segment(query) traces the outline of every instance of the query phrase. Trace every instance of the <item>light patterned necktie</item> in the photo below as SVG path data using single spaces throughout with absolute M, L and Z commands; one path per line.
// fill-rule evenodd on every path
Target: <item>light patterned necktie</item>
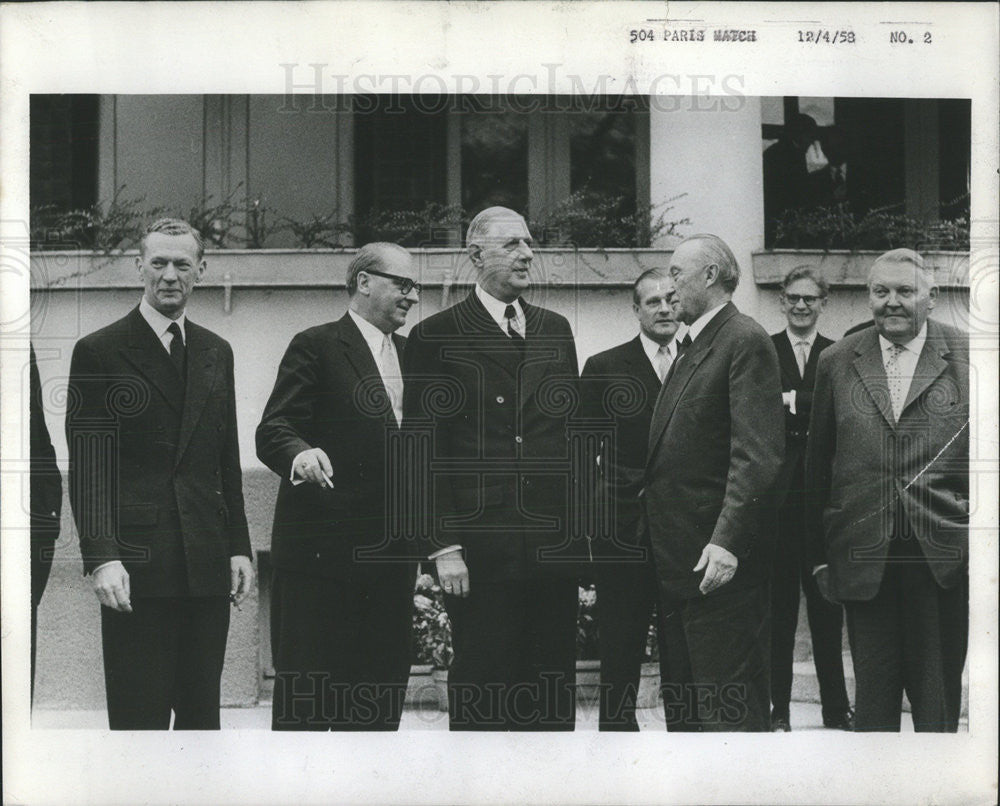
M 393 411 L 397 424 L 401 424 L 402 401 L 403 395 L 403 383 L 399 361 L 390 335 L 386 334 L 383 339 L 380 355 L 380 366 L 383 382 L 389 396 Z
M 658 350 L 655 357 L 656 369 L 657 374 L 662 385 L 666 377 L 673 360 L 672 356 L 669 349 L 669 345 L 661 345 Z
M 890 344 L 884 364 L 894 419 L 898 422 L 904 404 L 907 391 L 899 364 L 899 359 L 905 348 L 897 344 Z
M 796 344 L 796 357 L 798 365 L 800 377 L 804 378 L 806 365 L 808 360 L 809 350 L 809 342 L 805 340 L 799 340 Z

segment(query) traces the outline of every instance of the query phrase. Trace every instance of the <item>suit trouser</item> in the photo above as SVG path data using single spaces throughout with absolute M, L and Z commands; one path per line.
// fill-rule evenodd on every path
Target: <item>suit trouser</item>
M 966 576 L 955 588 L 946 590 L 938 586 L 923 556 L 897 559 L 893 547 L 899 541 L 893 541 L 879 591 L 872 600 L 845 602 L 847 625 L 856 679 L 856 731 L 900 731 L 902 695 L 904 690 L 911 704 L 914 729 L 920 732 L 957 732 L 961 706 L 961 679 L 968 645 L 968 581 Z
M 680 600 L 660 599 L 662 617 L 659 621 L 668 653 L 662 686 L 668 731 L 770 731 L 769 704 L 769 605 L 767 584 L 761 583 L 749 587 L 723 588 L 709 595 Z
M 657 585 L 654 568 L 649 561 L 616 562 L 608 560 L 597 567 L 597 617 L 600 640 L 600 682 L 599 731 L 639 731 L 635 710 L 641 670 L 652 615 L 656 609 Z M 662 630 L 658 630 L 660 658 L 665 658 Z
M 849 707 L 843 664 L 843 608 L 824 599 L 811 572 L 805 565 L 802 547 L 806 526 L 803 506 L 793 503 L 778 510 L 777 537 L 771 582 L 771 689 L 772 717 L 788 719 L 792 685 L 795 638 L 800 602 L 800 588 L 804 592 L 813 653 L 824 718 L 831 718 L 845 712 Z
M 415 574 L 413 567 L 385 564 L 382 578 L 360 580 L 335 580 L 276 568 L 273 577 L 271 616 L 272 648 L 276 673 L 272 710 L 272 730 L 394 731 L 399 727 L 410 667 L 413 597 Z
M 537 731 L 573 730 L 575 725 L 575 628 L 578 605 L 578 586 L 574 579 L 551 578 L 498 582 L 476 582 L 473 575 L 470 595 L 466 598 L 446 596 L 446 607 L 452 623 L 454 656 L 448 679 L 450 730 Z
M 227 597 L 164 597 L 160 598 L 132 598 L 132 613 L 124 613 L 101 606 L 103 654 L 110 729 L 117 730 L 169 729 L 172 710 L 175 729 L 215 730 L 220 728 L 220 685 L 230 618 L 230 605 Z
M 30 563 L 31 585 L 31 634 L 30 657 L 30 688 L 32 702 L 34 689 L 37 641 L 37 613 L 51 570 L 53 559 L 51 555 L 59 533 L 59 520 L 50 518 L 37 518 L 33 515 L 31 533 L 31 558 Z

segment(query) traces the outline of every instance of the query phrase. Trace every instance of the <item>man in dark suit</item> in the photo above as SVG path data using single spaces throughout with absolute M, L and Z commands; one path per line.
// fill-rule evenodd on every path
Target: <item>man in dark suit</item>
M 361 247 L 348 270 L 349 311 L 339 320 L 305 330 L 294 337 L 279 366 L 277 379 L 256 434 L 258 457 L 281 478 L 272 534 L 273 588 L 271 618 L 272 644 L 276 674 L 272 714 L 273 730 L 398 730 L 408 675 L 415 564 L 395 551 L 387 515 L 397 489 L 389 487 L 388 449 L 401 423 L 403 386 L 399 361 L 405 341 L 394 332 L 402 326 L 421 289 L 408 251 L 392 243 L 374 243 Z
M 407 431 L 427 440 L 415 485 L 425 496 L 421 551 L 434 559 L 453 629 L 454 658 L 449 674 L 449 706 L 451 730 L 573 730 L 575 720 L 574 671 L 577 576 L 580 570 L 578 544 L 569 542 L 571 470 L 569 424 L 577 399 L 578 368 L 572 331 L 565 317 L 526 302 L 521 295 L 529 288 L 533 241 L 522 215 L 497 206 L 478 213 L 467 233 L 468 254 L 476 273 L 476 286 L 465 300 L 420 322 L 410 334 L 405 360 L 406 389 L 404 411 Z
M 932 273 L 914 251 L 899 248 L 877 258 L 867 279 L 874 326 L 845 338 L 824 352 L 818 363 L 806 460 L 806 487 L 817 496 L 810 529 L 811 560 L 820 590 L 829 598 L 844 603 L 856 681 L 856 729 L 862 731 L 899 731 L 902 693 L 907 692 L 916 731 L 956 732 L 961 707 L 961 680 L 968 640 L 969 404 L 968 336 L 959 330 L 928 318 L 938 296 Z
M 45 420 L 41 383 L 34 350 L 29 346 L 29 383 L 30 469 L 31 633 L 30 665 L 32 699 L 34 686 L 37 634 L 37 612 L 51 570 L 54 547 L 59 534 L 62 499 L 62 479 L 56 463 L 56 455 Z
M 598 593 L 597 617 L 600 640 L 601 673 L 599 730 L 639 730 L 634 711 L 642 661 L 656 600 L 656 579 L 648 557 L 648 543 L 641 542 L 637 529 L 641 506 L 638 496 L 644 473 L 651 415 L 663 380 L 677 355 L 679 324 L 674 315 L 672 287 L 665 269 L 650 269 L 638 277 L 633 288 L 633 310 L 641 330 L 634 339 L 595 355 L 586 361 L 581 378 L 581 397 L 584 418 L 602 433 L 598 482 L 611 511 L 612 530 L 592 539 L 592 553 Z
M 138 307 L 122 319 L 79 340 L 71 361 L 66 427 L 70 461 L 69 489 L 86 573 L 90 574 L 101 608 L 103 650 L 110 728 L 115 729 L 168 729 L 173 711 L 175 729 L 218 729 L 221 677 L 232 602 L 239 603 L 249 590 L 253 576 L 238 448 L 232 352 L 228 342 L 186 318 L 186 302 L 206 267 L 200 234 L 183 221 L 162 218 L 146 230 L 136 262 L 145 291 Z
M 643 502 L 644 528 L 648 529 L 659 590 L 664 640 L 669 652 L 664 691 L 668 730 L 769 730 L 769 610 L 767 576 L 771 560 L 770 546 L 759 522 L 785 453 L 779 365 L 771 339 L 753 320 L 739 313 L 730 300 L 739 280 L 739 268 L 729 247 L 715 235 L 695 235 L 680 243 L 672 257 L 669 272 L 675 287 L 678 318 L 690 327 L 683 343 L 689 343 L 672 367 L 659 396 L 650 427 Z
M 809 206 L 811 199 L 810 175 L 806 158 L 807 153 L 817 141 L 818 129 L 814 119 L 807 114 L 797 114 L 787 122 L 780 138 L 763 152 L 763 181 L 765 224 L 765 241 L 767 246 L 772 246 L 777 232 L 777 223 L 787 211 L 801 209 Z
M 822 275 L 810 267 L 798 267 L 791 270 L 782 281 L 780 306 L 787 319 L 787 328 L 771 336 L 779 359 L 785 417 L 785 459 L 779 479 L 778 489 L 785 499 L 776 511 L 774 563 L 771 580 L 772 643 L 771 648 L 771 724 L 774 731 L 789 731 L 795 638 L 800 600 L 800 587 L 804 591 L 814 659 L 820 691 L 824 726 L 850 730 L 853 723 L 845 682 L 842 655 L 843 609 L 827 602 L 820 593 L 806 561 L 807 505 L 804 483 L 804 458 L 816 365 L 821 352 L 834 342 L 817 332 L 817 323 L 828 298 L 828 286 Z

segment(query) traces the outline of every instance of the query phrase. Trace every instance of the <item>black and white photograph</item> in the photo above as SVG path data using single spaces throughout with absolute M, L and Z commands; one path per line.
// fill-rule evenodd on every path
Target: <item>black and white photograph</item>
M 2 80 L 2 465 L 4 801 L 12 803 L 995 803 L 997 694 L 998 19 L 996 6 L 816 3 L 217 3 L 4 4 Z

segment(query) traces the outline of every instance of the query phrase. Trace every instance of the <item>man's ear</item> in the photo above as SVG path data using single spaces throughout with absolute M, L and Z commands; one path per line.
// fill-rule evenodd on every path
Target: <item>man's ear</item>
M 198 265 L 196 278 L 195 283 L 199 282 L 203 275 L 207 267 L 207 261 L 203 258 Z
M 929 293 L 928 309 L 932 309 L 935 307 L 938 296 L 938 288 L 936 285 L 932 285 L 929 290 L 928 295 Z
M 706 288 L 710 287 L 717 282 L 719 274 L 719 266 L 716 264 L 710 264 L 704 268 L 706 279 Z
M 468 247 L 467 251 L 471 262 L 477 269 L 481 267 L 482 263 L 482 247 L 474 244 Z

